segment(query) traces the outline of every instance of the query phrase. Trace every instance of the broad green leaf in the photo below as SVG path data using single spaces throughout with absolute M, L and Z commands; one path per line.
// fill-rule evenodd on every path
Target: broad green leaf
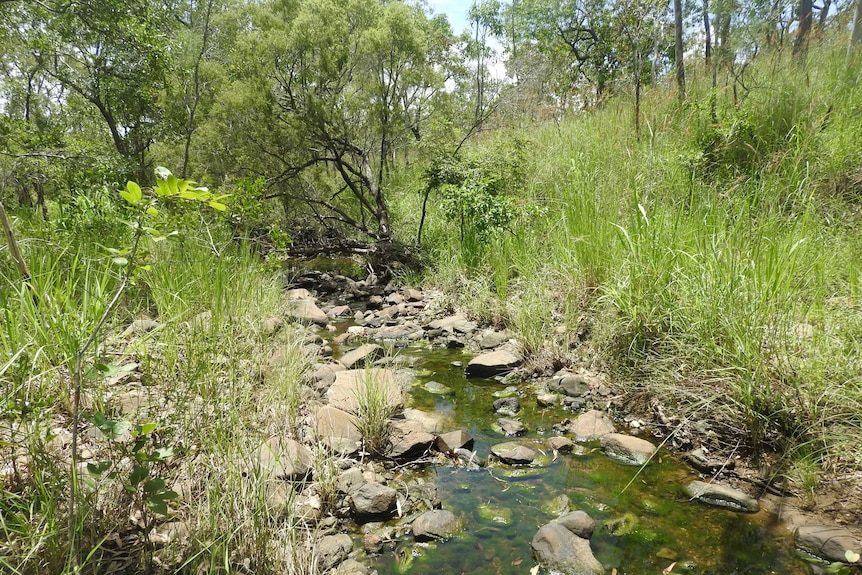
M 166 482 L 163 478 L 155 478 L 150 480 L 149 480 L 144 484 L 143 489 L 145 493 L 155 493 L 165 488 Z
M 122 420 L 120 421 L 111 422 L 110 431 L 109 435 L 113 438 L 116 438 L 121 436 L 128 432 L 132 424 L 128 421 Z
M 149 470 L 142 466 L 135 466 L 130 475 L 130 481 L 131 485 L 136 486 L 142 481 L 149 475 Z
M 172 447 L 162 447 L 154 450 L 151 456 L 152 459 L 159 460 L 163 460 L 173 456 L 175 452 Z
M 179 192 L 179 184 L 180 180 L 174 175 L 169 175 L 165 182 L 168 188 L 169 195 L 177 195 Z
M 111 467 L 112 463 L 109 461 L 103 461 L 96 463 L 87 463 L 87 469 L 90 475 L 98 477 L 100 476 Z
M 158 494 L 161 499 L 167 501 L 177 499 L 179 498 L 179 494 L 174 491 L 170 490 L 166 490 Z
M 225 204 L 215 201 L 211 201 L 207 203 L 210 207 L 218 211 L 226 211 L 227 207 Z
M 166 503 L 161 499 L 156 496 L 153 496 L 146 498 L 146 504 L 149 509 L 153 512 L 162 515 L 167 515 L 168 509 Z
M 136 435 L 146 435 L 150 433 L 156 429 L 157 425 L 158 424 L 150 422 L 151 423 L 146 423 L 138 425 L 136 429 Z
M 157 209 L 155 207 L 151 206 L 146 209 L 146 213 L 151 216 L 154 217 L 159 213 Z
M 118 266 L 123 267 L 127 266 L 129 262 L 127 258 L 119 256 L 117 257 L 112 258 L 113 263 Z

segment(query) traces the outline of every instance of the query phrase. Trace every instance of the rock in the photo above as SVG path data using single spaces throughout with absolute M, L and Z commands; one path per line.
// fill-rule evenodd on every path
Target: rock
M 458 314 L 448 317 L 432 321 L 425 328 L 429 330 L 441 330 L 450 333 L 456 333 L 469 334 L 477 329 L 477 324 L 469 320 L 462 314 Z
M 562 524 L 557 521 L 553 521 L 540 528 L 532 540 L 531 545 L 538 562 L 545 565 L 549 570 L 561 573 L 565 575 L 604 575 L 604 569 L 593 554 L 588 540 L 582 538 L 574 534 Z
M 382 537 L 378 534 L 374 533 L 368 533 L 364 535 L 363 542 L 366 553 L 371 554 L 375 554 L 380 553 L 383 549 L 384 542 Z
M 384 348 L 376 344 L 366 344 L 344 354 L 339 362 L 349 370 L 359 367 L 359 368 L 380 358 L 385 354 Z
M 570 499 L 564 494 L 562 494 L 557 497 L 547 502 L 540 507 L 542 511 L 550 515 L 561 516 L 570 512 Z
M 466 368 L 466 377 L 493 377 L 499 375 L 507 374 L 522 363 L 523 359 L 521 355 L 509 350 L 503 349 L 482 354 L 472 359 L 468 364 Z
M 118 394 L 112 398 L 112 403 L 119 414 L 126 417 L 132 416 L 146 409 L 148 396 L 146 392 L 141 389 L 131 389 L 133 390 Z
M 441 395 L 446 395 L 452 393 L 452 389 L 448 387 L 441 383 L 434 381 L 429 381 L 424 384 L 423 388 L 430 393 Z
M 567 374 L 559 378 L 552 380 L 549 386 L 552 391 L 560 393 L 570 397 L 582 397 L 588 394 L 591 389 L 591 384 L 589 379 L 583 375 L 579 374 Z
M 374 482 L 369 482 L 364 484 L 356 490 L 350 496 L 350 506 L 353 513 L 361 518 L 387 516 L 391 516 L 396 507 L 397 497 L 397 492 L 393 489 L 384 485 Z
M 526 426 L 521 422 L 517 420 L 505 418 L 498 418 L 496 423 L 501 433 L 508 437 L 513 437 L 521 435 L 526 432 Z
M 580 415 L 570 426 L 570 430 L 574 435 L 577 442 L 584 442 L 597 440 L 606 435 L 616 431 L 611 419 L 604 413 L 596 410 L 592 410 Z
M 357 369 L 338 372 L 335 379 L 326 394 L 331 406 L 350 413 L 357 413 L 359 406 L 359 398 L 364 394 L 370 393 L 377 395 L 385 401 L 385 407 L 390 413 L 394 414 L 403 407 L 403 393 L 396 381 L 393 372 L 387 369 L 373 368 L 375 369 Z
M 351 538 L 345 534 L 339 534 L 325 536 L 319 539 L 315 547 L 318 563 L 322 571 L 328 571 L 346 559 L 353 547 Z
M 520 411 L 520 401 L 515 397 L 499 398 L 493 402 L 493 408 L 497 413 L 512 415 Z
M 310 375 L 311 379 L 316 385 L 320 389 L 328 388 L 335 381 L 336 373 L 345 370 L 344 366 L 339 363 L 333 363 L 331 364 L 325 364 L 321 366 Z
M 608 455 L 629 464 L 636 465 L 642 465 L 649 461 L 656 451 L 656 447 L 653 444 L 646 440 L 623 434 L 612 433 L 602 436 L 600 441 L 603 449 Z
M 389 456 L 394 459 L 415 459 L 423 455 L 430 450 L 435 441 L 435 436 L 427 432 L 420 423 L 412 421 L 401 420 L 392 423 L 390 438 L 391 446 L 388 452 Z
M 536 396 L 536 400 L 537 404 L 541 407 L 551 407 L 559 403 L 559 396 L 555 394 L 551 393 L 545 394 L 544 393 Z
M 533 450 L 527 447 L 514 442 L 504 442 L 506 443 L 496 444 L 490 448 L 490 453 L 504 463 L 509 464 L 530 464 L 536 459 L 537 453 Z
M 595 522 L 585 511 L 577 510 L 565 514 L 554 520 L 561 524 L 574 534 L 584 539 L 590 539 L 595 528 Z
M 120 337 L 124 339 L 134 335 L 141 335 L 150 331 L 159 326 L 158 322 L 149 318 L 142 318 L 132 321 L 131 323 L 122 333 Z
M 498 506 L 489 502 L 480 504 L 477 508 L 477 512 L 480 518 L 484 519 L 486 521 L 499 525 L 511 525 L 513 521 L 512 510 L 508 507 Z
M 722 459 L 709 457 L 705 449 L 701 447 L 687 453 L 682 456 L 683 461 L 684 461 L 699 471 L 705 473 L 714 474 L 722 469 L 730 470 L 735 468 L 735 462 L 731 459 Z
M 685 491 L 692 499 L 696 499 L 704 503 L 715 506 L 722 507 L 737 511 L 755 513 L 759 511 L 760 507 L 758 501 L 752 497 L 742 492 L 732 488 L 715 484 L 710 484 L 696 480 L 691 482 L 686 486 Z
M 279 332 L 283 326 L 283 320 L 278 317 L 270 317 L 265 319 L 262 326 L 264 334 L 268 336 L 272 336 Z
M 414 289 L 408 289 L 403 291 L 404 297 L 407 302 L 419 302 L 424 300 L 424 294 L 420 290 Z
M 180 521 L 172 521 L 158 526 L 149 533 L 149 538 L 150 542 L 157 546 L 163 546 L 171 543 L 184 541 L 188 539 L 190 531 L 188 524 Z
M 624 536 L 633 533 L 639 522 L 640 522 L 638 516 L 631 512 L 627 512 L 612 519 L 607 520 L 604 525 L 604 529 L 615 536 Z
M 814 525 L 799 526 L 795 533 L 796 546 L 805 551 L 830 562 L 836 562 L 851 563 L 846 555 L 849 550 L 851 554 L 862 555 L 862 545 L 847 529 L 836 526 Z
M 344 454 L 352 454 L 359 450 L 362 440 L 362 436 L 356 424 L 354 416 L 332 406 L 322 406 L 316 414 L 316 432 L 326 446 L 334 451 Z
M 290 300 L 306 300 L 313 299 L 312 295 L 307 289 L 303 288 L 295 288 L 297 289 L 292 289 L 285 292 L 285 299 Z
M 358 489 L 365 483 L 365 480 L 361 469 L 357 467 L 352 467 L 340 473 L 337 478 L 336 481 L 338 491 L 344 494 L 349 494 Z
M 409 421 L 414 421 L 421 424 L 424 430 L 430 433 L 436 433 L 444 429 L 446 419 L 444 415 L 437 413 L 431 413 L 416 409 L 408 408 L 402 412 L 403 417 Z
M 334 307 L 327 312 L 328 317 L 333 318 L 345 317 L 350 315 L 350 307 L 346 305 L 340 305 Z
M 509 338 L 509 334 L 504 331 L 485 330 L 477 337 L 476 341 L 480 348 L 484 350 L 496 348 L 507 342 Z
M 305 446 L 294 440 L 272 437 L 259 447 L 258 454 L 259 469 L 263 474 L 286 480 L 302 480 L 310 475 L 312 466 L 312 454 Z
M 436 440 L 436 447 L 440 452 L 445 453 L 453 452 L 460 448 L 471 449 L 474 442 L 473 438 L 463 430 L 456 430 L 438 436 Z
M 456 534 L 461 528 L 461 523 L 452 511 L 437 509 L 423 513 L 413 521 L 412 526 L 413 535 L 417 541 L 422 541 L 434 539 L 446 539 Z
M 300 321 L 313 323 L 324 326 L 327 324 L 328 320 L 327 316 L 316 304 L 313 299 L 294 299 L 287 302 L 286 313 L 289 317 Z
M 353 559 L 345 559 L 336 569 L 332 571 L 332 575 L 368 575 L 368 567 Z
M 572 441 L 565 437 L 559 436 L 555 436 L 548 439 L 547 443 L 551 448 L 556 450 L 561 453 L 569 453 L 573 451 L 574 445 Z

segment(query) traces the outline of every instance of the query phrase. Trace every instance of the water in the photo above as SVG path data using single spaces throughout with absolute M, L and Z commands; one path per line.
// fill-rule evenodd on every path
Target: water
M 449 541 L 417 546 L 409 536 L 371 560 L 370 566 L 383 575 L 406 573 L 421 575 L 495 575 L 527 572 L 535 565 L 529 543 L 539 527 L 557 516 L 552 512 L 568 499 L 570 510 L 582 509 L 598 522 L 591 541 L 592 551 L 610 574 L 659 574 L 675 562 L 671 573 L 717 574 L 808 574 L 807 564 L 794 555 L 790 539 L 767 512 L 749 515 L 708 507 L 688 499 L 681 488 L 697 475 L 670 454 L 662 453 L 642 471 L 604 456 L 596 444 L 586 446 L 583 454 L 560 455 L 544 468 L 519 468 L 524 477 L 506 477 L 514 468 L 503 466 L 474 470 L 436 464 L 422 471 L 436 482 L 443 507 L 456 513 L 465 521 L 465 532 Z M 455 350 L 415 348 L 400 352 L 415 358 L 419 378 L 411 393 L 411 407 L 446 414 L 452 429 L 462 428 L 474 437 L 477 453 L 486 459 L 490 445 L 508 440 L 494 430 L 493 393 L 506 387 L 497 381 L 464 378 L 463 369 L 450 366 L 453 361 L 467 362 L 470 357 Z M 559 409 L 541 409 L 523 384 L 519 417 L 529 428 L 523 441 L 550 437 L 552 425 L 574 415 Z M 423 390 L 425 382 L 433 380 L 445 384 L 454 392 L 444 397 Z M 546 449 L 547 461 L 554 458 Z

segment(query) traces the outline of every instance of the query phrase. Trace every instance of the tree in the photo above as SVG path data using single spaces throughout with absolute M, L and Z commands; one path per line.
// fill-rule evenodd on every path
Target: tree
M 675 60 L 676 78 L 680 101 L 684 100 L 686 91 L 685 82 L 683 31 L 682 0 L 674 0 L 674 12 L 675 50 L 674 54 Z
M 852 33 L 850 40 L 850 47 L 851 49 L 862 44 L 862 0 L 856 0 L 855 5 L 855 13 Z

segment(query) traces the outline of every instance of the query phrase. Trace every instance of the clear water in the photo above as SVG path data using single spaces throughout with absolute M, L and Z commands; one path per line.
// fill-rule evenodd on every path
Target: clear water
M 534 562 L 529 544 L 538 527 L 556 517 L 551 508 L 558 507 L 560 495 L 568 499 L 571 510 L 582 509 L 595 519 L 598 525 L 591 541 L 592 551 L 610 574 L 660 574 L 674 562 L 673 573 L 720 574 L 808 574 L 809 566 L 794 554 L 789 536 L 778 526 L 775 518 L 764 512 L 753 515 L 735 513 L 689 501 L 681 488 L 697 475 L 671 455 L 664 452 L 642 471 L 604 456 L 596 445 L 587 445 L 584 454 L 562 455 L 542 469 L 521 468 L 522 477 L 507 477 L 507 466 L 472 471 L 454 466 L 430 466 L 422 472 L 435 480 L 443 507 L 457 513 L 465 523 L 464 533 L 448 541 L 417 546 L 408 535 L 369 562 L 382 575 L 401 573 L 437 575 L 528 573 Z M 475 438 L 475 449 L 486 459 L 490 445 L 508 440 L 494 430 L 493 393 L 506 387 L 495 380 L 465 379 L 462 368 L 451 367 L 451 361 L 468 362 L 469 356 L 457 350 L 412 348 L 400 352 L 415 358 L 419 378 L 411 394 L 412 407 L 448 415 L 452 429 L 464 429 Z M 524 441 L 550 437 L 552 425 L 574 415 L 559 409 L 539 409 L 531 393 L 523 393 L 519 418 L 529 427 Z M 425 392 L 423 384 L 431 379 L 452 388 L 452 395 L 442 396 Z

